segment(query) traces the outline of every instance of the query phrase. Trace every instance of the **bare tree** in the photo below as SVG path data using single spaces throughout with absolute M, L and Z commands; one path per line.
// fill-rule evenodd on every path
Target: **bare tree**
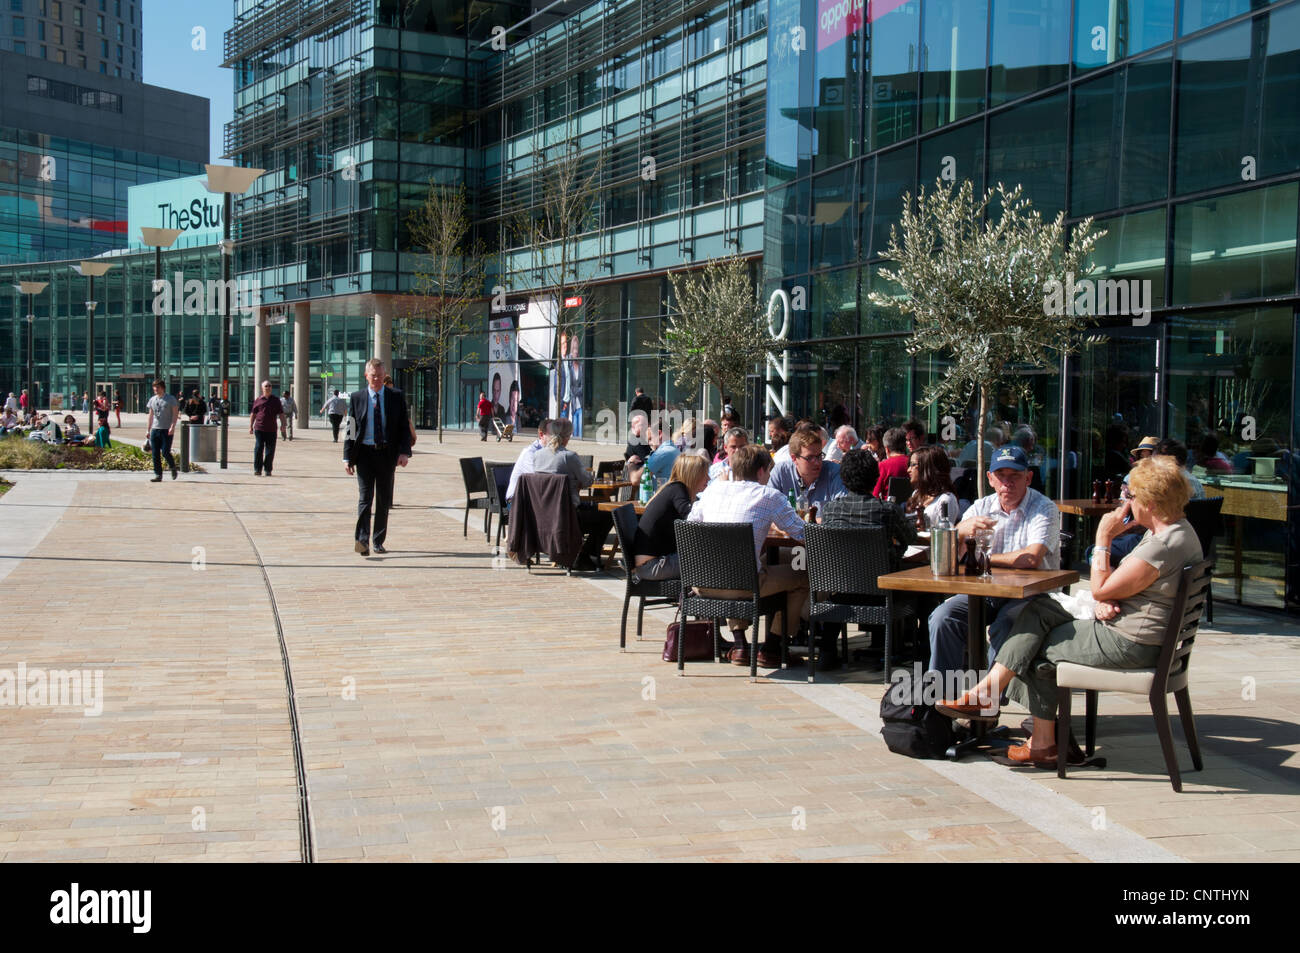
M 769 332 L 747 260 L 734 257 L 710 260 L 701 270 L 669 273 L 676 301 L 670 311 L 659 341 L 644 342 L 645 346 L 661 349 L 667 354 L 668 367 L 675 375 L 676 384 L 690 392 L 712 384 L 722 395 L 743 390 L 746 376 L 774 350 L 781 346 Z
M 901 292 L 896 296 L 873 291 L 869 298 L 876 306 L 912 317 L 914 330 L 906 345 L 909 353 L 932 352 L 951 357 L 945 376 L 928 386 L 921 402 L 964 406 L 974 397 L 978 403 L 976 443 L 978 473 L 985 473 L 984 438 L 990 396 L 998 382 L 1007 379 L 1016 367 L 1055 371 L 1060 357 L 1098 339 L 1081 337 L 1094 316 L 1069 309 L 1059 314 L 1045 304 L 1048 287 L 1088 274 L 1087 260 L 1104 231 L 1095 231 L 1090 218 L 1076 225 L 1067 244 L 1063 212 L 1045 224 L 1018 187 L 1009 190 L 1001 183 L 976 200 L 969 179 L 955 188 L 938 180 L 930 193 L 922 188 L 914 201 L 907 194 L 898 228 L 891 226 L 890 243 L 884 257 L 895 265 L 879 272 Z M 982 496 L 983 480 L 976 480 Z
M 446 368 L 475 362 L 477 353 L 456 356 L 459 338 L 477 330 L 472 315 L 476 299 L 483 295 L 484 257 L 479 247 L 469 245 L 470 222 L 465 186 L 438 185 L 430 178 L 425 202 L 407 217 L 412 249 L 422 254 L 414 274 L 416 294 L 405 299 L 405 313 L 399 318 L 397 332 L 404 340 L 404 351 L 413 356 L 414 366 L 435 368 L 438 441 L 443 441 L 443 384 Z

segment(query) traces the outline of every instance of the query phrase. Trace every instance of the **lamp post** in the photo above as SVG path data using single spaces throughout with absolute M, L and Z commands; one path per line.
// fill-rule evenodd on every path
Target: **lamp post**
M 93 261 L 83 261 L 79 264 L 71 266 L 74 271 L 89 279 L 88 294 L 85 302 L 87 317 L 87 360 L 88 386 L 87 393 L 90 397 L 90 405 L 88 411 L 87 433 L 94 433 L 95 362 L 94 314 L 97 303 L 94 297 L 95 278 L 103 276 L 113 266 L 111 262 Z
M 153 380 L 162 379 L 162 319 L 160 310 L 157 304 L 157 298 L 162 280 L 161 275 L 161 255 L 162 249 L 171 247 L 181 234 L 180 229 L 141 227 L 142 244 L 155 249 L 155 271 L 153 289 L 155 297 L 153 306 L 154 322 Z M 176 289 L 178 296 L 181 289 Z
M 29 396 L 28 409 L 35 412 L 36 389 L 34 379 L 33 361 L 34 347 L 34 306 L 33 299 L 35 295 L 43 292 L 48 286 L 49 282 L 20 281 L 12 286 L 18 291 L 28 296 L 27 321 L 28 330 L 27 349 L 26 380 Z
M 220 355 L 220 380 L 222 405 L 219 462 L 220 469 L 228 469 L 228 440 L 229 394 L 228 381 L 231 326 L 229 283 L 231 279 L 234 244 L 231 238 L 234 194 L 245 194 L 258 177 L 264 173 L 264 169 L 210 165 L 206 166 L 207 177 L 206 186 L 208 191 L 223 194 L 222 280 L 227 293 L 223 294 L 223 307 Z

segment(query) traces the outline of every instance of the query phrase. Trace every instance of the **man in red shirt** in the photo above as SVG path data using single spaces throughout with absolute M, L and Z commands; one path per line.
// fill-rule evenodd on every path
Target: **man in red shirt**
M 492 403 L 487 399 L 485 391 L 480 393 L 477 409 L 481 434 L 481 440 L 486 441 L 489 426 L 493 411 Z
M 279 398 L 274 395 L 270 381 L 262 381 L 262 395 L 254 401 L 250 414 L 250 434 L 255 436 L 254 458 L 253 462 L 255 475 L 262 476 L 264 470 L 266 476 L 271 477 L 279 424 L 283 411 Z
M 879 473 L 874 495 L 883 500 L 888 496 L 890 479 L 897 477 L 906 478 L 908 461 L 907 446 L 907 438 L 904 430 L 899 428 L 890 428 L 883 436 L 882 443 L 887 455 L 879 465 Z

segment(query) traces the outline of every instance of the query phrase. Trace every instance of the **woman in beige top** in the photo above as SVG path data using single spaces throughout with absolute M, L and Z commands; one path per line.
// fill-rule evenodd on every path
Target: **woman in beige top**
M 1056 688 L 1053 676 L 1040 677 L 1035 670 L 1042 660 L 1115 668 L 1149 668 L 1156 665 L 1184 566 L 1203 559 L 1198 537 L 1182 513 L 1191 491 L 1173 457 L 1153 457 L 1140 461 L 1130 473 L 1129 494 L 1117 509 L 1103 516 L 1098 525 L 1092 566 L 1091 589 L 1096 603 L 1095 620 L 1075 620 L 1051 597 L 1040 596 L 1025 604 L 987 677 L 956 700 L 936 706 L 949 716 L 997 720 L 997 701 L 1004 687 L 1008 696 L 1025 705 L 1033 716 L 1033 732 L 1027 744 L 1008 749 L 1010 760 L 1055 767 Z M 1109 544 L 1127 528 L 1124 521 L 1129 517 L 1149 531 L 1116 571 L 1110 569 Z

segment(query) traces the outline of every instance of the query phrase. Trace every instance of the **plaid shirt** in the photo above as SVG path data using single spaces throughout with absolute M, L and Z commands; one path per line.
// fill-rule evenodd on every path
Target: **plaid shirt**
M 881 501 L 873 496 L 862 496 L 850 492 L 844 496 L 827 502 L 818 509 L 821 524 L 832 527 L 847 527 L 851 528 L 880 526 L 886 528 L 891 548 L 892 563 L 899 566 L 907 545 L 917 542 L 914 522 L 905 517 L 899 506 Z
M 1036 490 L 1029 488 L 1019 506 L 1009 514 L 1003 511 L 996 493 L 991 493 L 973 503 L 963 516 L 963 521 L 978 516 L 991 516 L 997 519 L 991 550 L 994 554 L 1008 553 L 1034 545 L 1044 545 L 1048 552 L 1038 567 L 1042 569 L 1059 569 L 1061 513 L 1050 499 Z
M 804 523 L 779 491 L 752 481 L 733 480 L 712 482 L 697 498 L 687 519 L 691 522 L 732 523 L 751 523 L 754 531 L 755 555 L 761 568 L 761 553 L 771 527 L 775 526 L 801 542 L 804 537 Z

